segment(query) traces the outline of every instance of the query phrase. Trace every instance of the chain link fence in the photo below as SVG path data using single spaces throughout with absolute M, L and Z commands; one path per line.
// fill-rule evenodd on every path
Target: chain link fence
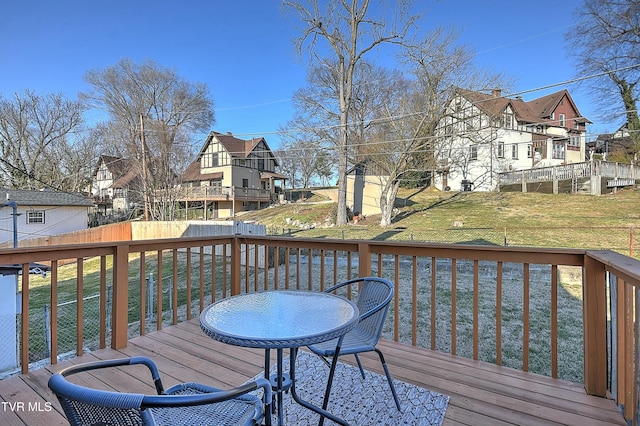
M 29 321 L 28 360 L 31 368 L 41 365 L 49 365 L 52 354 L 52 330 L 50 326 L 52 311 L 50 304 L 45 304 L 40 306 L 35 306 L 30 309 Z M 56 355 L 58 360 L 62 360 L 75 356 L 78 344 L 77 300 L 71 300 L 57 304 L 57 331 L 56 335 L 57 347 Z M 100 294 L 94 294 L 83 298 L 82 311 L 83 325 L 82 323 L 83 335 L 82 345 L 83 351 L 88 352 L 98 349 L 100 345 Z M 22 352 L 21 342 L 22 322 L 22 316 L 19 312 L 15 317 L 17 355 Z M 111 301 L 107 298 L 106 327 L 106 339 L 110 339 L 111 307 Z M 0 372 L 0 376 L 15 374 L 19 371 L 20 364 L 15 369 Z M 107 295 L 111 293 L 109 288 Z

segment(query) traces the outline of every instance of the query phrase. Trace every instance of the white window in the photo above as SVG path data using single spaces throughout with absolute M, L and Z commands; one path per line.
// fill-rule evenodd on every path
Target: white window
M 565 125 L 565 114 L 559 114 L 559 125 L 560 127 L 564 127 Z
M 469 160 L 477 160 L 478 158 L 478 146 L 476 145 L 471 145 L 469 148 Z
M 513 144 L 512 146 L 511 153 L 512 159 L 518 159 L 518 146 L 517 144 Z
M 503 116 L 503 122 L 504 128 L 508 129 L 512 129 L 513 127 L 513 114 L 509 113 L 504 113 Z
M 528 145 L 527 146 L 527 158 L 532 158 L 533 156 L 533 148 L 531 144 L 530 144 Z
M 504 158 L 504 142 L 499 141 L 497 147 L 497 157 L 500 158 Z
M 564 159 L 565 157 L 564 152 L 565 154 L 565 147 L 564 143 L 554 143 L 553 145 L 552 158 L 555 159 Z
M 29 210 L 28 212 L 27 210 L 26 218 L 27 224 L 44 224 L 45 222 L 45 212 L 42 210 Z

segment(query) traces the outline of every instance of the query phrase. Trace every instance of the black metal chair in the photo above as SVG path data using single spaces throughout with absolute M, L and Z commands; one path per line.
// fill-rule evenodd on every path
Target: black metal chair
M 271 416 L 263 413 L 270 413 L 272 396 L 271 385 L 265 378 L 250 381 L 241 386 L 226 390 L 222 390 L 197 383 L 181 383 L 164 390 L 157 367 L 151 359 L 139 356 L 135 357 L 84 363 L 66 368 L 51 376 L 48 385 L 60 402 L 68 420 L 71 425 L 112 425 L 116 426 L 129 425 L 256 425 L 264 421 L 266 425 L 271 425 Z M 158 395 L 149 395 L 111 391 L 88 388 L 68 381 L 66 377 L 77 373 L 99 369 L 131 365 L 144 364 L 150 371 Z M 256 396 L 248 393 L 263 388 L 264 410 L 262 400 Z
M 324 291 L 328 293 L 350 285 L 359 285 L 360 287 L 357 298 L 357 304 L 360 314 L 359 322 L 351 331 L 344 336 L 338 356 L 354 354 L 363 379 L 365 379 L 365 373 L 358 355 L 360 353 L 374 351 L 378 354 L 398 410 L 402 411 L 396 391 L 382 352 L 376 346 L 381 334 L 389 304 L 393 297 L 394 287 L 392 283 L 386 279 L 375 277 L 364 277 L 350 280 L 336 285 Z M 310 346 L 309 349 L 323 358 L 335 356 L 338 339 L 329 341 Z M 328 385 L 329 390 L 331 387 L 333 378 L 330 374 Z M 327 395 L 324 402 L 326 407 L 328 396 Z

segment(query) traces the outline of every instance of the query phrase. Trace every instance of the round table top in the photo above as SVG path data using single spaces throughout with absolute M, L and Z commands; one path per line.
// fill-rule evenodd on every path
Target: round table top
M 238 346 L 261 348 L 292 348 L 310 345 L 342 336 L 352 329 L 358 321 L 359 313 L 355 303 L 333 294 L 305 291 L 277 290 L 237 295 L 217 302 L 209 306 L 201 313 L 200 320 L 202 330 L 211 337 L 220 341 Z

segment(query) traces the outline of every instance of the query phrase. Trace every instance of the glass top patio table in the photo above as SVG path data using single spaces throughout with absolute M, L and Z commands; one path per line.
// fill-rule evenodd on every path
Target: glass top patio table
M 237 295 L 217 302 L 205 308 L 200 317 L 201 327 L 206 334 L 219 341 L 238 346 L 270 349 L 287 348 L 296 348 L 330 340 L 344 335 L 354 327 L 358 320 L 359 314 L 357 306 L 349 300 L 332 294 L 304 291 L 277 290 Z
M 298 348 L 337 338 L 336 354 L 331 362 L 330 375 L 334 372 L 343 336 L 355 326 L 359 319 L 359 311 L 355 303 L 333 294 L 304 291 L 276 290 L 237 295 L 214 303 L 205 308 L 200 317 L 201 329 L 208 335 L 216 340 L 232 345 L 265 349 L 265 378 L 270 378 L 277 402 L 278 425 L 283 425 L 283 392 L 290 390 L 292 398 L 297 402 L 321 415 L 321 425 L 325 417 L 340 425 L 349 425 L 345 421 L 326 411 L 326 404 L 321 408 L 298 397 L 295 386 L 295 361 Z M 270 375 L 269 352 L 272 348 L 277 351 L 277 373 Z M 287 347 L 290 351 L 290 364 L 289 375 L 283 371 L 283 351 Z M 325 401 L 328 401 L 329 385 L 325 392 Z

